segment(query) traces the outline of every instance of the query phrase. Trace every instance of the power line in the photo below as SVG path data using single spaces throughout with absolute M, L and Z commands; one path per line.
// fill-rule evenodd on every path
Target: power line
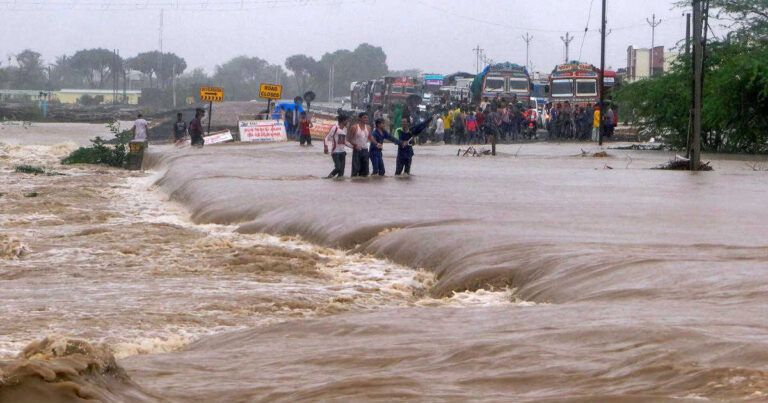
M 211 0 L 207 1 L 201 0 L 147 0 L 143 2 L 136 0 L 17 0 L 0 0 L 0 10 L 9 11 L 35 11 L 56 10 L 89 11 L 123 11 L 157 9 L 165 8 L 171 11 L 175 10 L 182 11 L 232 11 L 255 10 L 282 8 L 294 8 L 314 6 L 338 6 L 348 4 L 370 4 L 373 0 Z
M 584 44 L 585 44 L 586 36 L 589 30 L 589 26 L 591 19 L 591 14 L 594 2 L 594 0 L 591 0 L 588 15 L 586 26 L 584 30 L 584 34 L 582 40 L 581 47 L 580 45 L 579 55 L 578 59 L 581 60 Z

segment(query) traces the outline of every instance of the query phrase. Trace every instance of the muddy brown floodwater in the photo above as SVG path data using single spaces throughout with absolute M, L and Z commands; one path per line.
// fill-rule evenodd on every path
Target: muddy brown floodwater
M 294 144 L 209 146 L 201 150 L 153 147 L 141 174 L 100 167 L 62 167 L 55 161 L 74 144 L 8 142 L 0 148 L 1 212 L 0 317 L 0 401 L 110 401 L 233 402 L 347 402 L 436 401 L 607 402 L 768 401 L 768 208 L 768 174 L 754 171 L 740 158 L 709 158 L 716 171 L 702 174 L 648 170 L 670 159 L 669 153 L 608 150 L 609 158 L 581 157 L 582 144 L 533 144 L 501 147 L 499 157 L 459 158 L 451 146 L 417 148 L 412 178 L 322 179 L 332 165 L 320 148 L 300 148 Z M 27 162 L 44 165 L 66 175 L 38 176 L 12 172 L 14 165 Z M 385 161 L 390 169 L 394 150 L 388 145 Z

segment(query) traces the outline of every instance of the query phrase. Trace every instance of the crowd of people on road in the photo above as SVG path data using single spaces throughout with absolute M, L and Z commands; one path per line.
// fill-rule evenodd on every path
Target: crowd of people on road
M 563 103 L 551 104 L 547 104 L 546 108 L 547 114 L 546 125 L 550 135 L 550 139 L 562 140 L 564 139 L 597 141 L 600 130 L 603 130 L 603 135 L 609 138 L 613 136 L 615 128 L 618 123 L 618 116 L 613 110 L 612 106 L 608 105 L 605 114 L 601 114 L 600 106 L 597 104 L 588 104 L 584 106 L 571 105 L 569 101 Z
M 486 98 L 478 105 L 474 105 L 464 102 L 450 102 L 435 106 L 428 106 L 425 111 L 409 113 L 405 111 L 403 115 L 409 115 L 413 121 L 422 121 L 432 116 L 432 123 L 427 127 L 426 135 L 419 137 L 419 143 L 430 142 L 444 144 L 471 145 L 489 144 L 493 141 L 500 143 L 536 138 L 538 113 L 535 109 L 515 100 L 508 101 L 498 98 L 491 100 Z

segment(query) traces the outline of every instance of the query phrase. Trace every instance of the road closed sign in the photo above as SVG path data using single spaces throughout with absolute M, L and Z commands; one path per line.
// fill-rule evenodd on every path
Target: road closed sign
M 274 84 L 266 84 L 262 83 L 260 87 L 260 91 L 259 96 L 262 98 L 273 100 L 277 100 L 281 99 L 282 95 L 282 86 Z
M 223 102 L 223 89 L 219 87 L 200 87 L 200 100 L 206 102 Z

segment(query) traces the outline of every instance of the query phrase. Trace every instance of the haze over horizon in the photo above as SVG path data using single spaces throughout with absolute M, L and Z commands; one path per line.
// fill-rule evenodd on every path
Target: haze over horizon
M 562 37 L 568 31 L 575 38 L 571 44 L 569 58 L 599 64 L 600 46 L 599 28 L 601 7 L 600 0 L 547 0 L 534 3 L 524 1 L 398 0 L 133 0 L 17 0 L 0 2 L 0 9 L 9 17 L 0 29 L 2 65 L 7 65 L 8 57 L 28 48 L 41 53 L 46 63 L 53 63 L 56 57 L 85 48 L 118 49 L 123 58 L 159 48 L 161 9 L 163 13 L 163 49 L 185 58 L 190 70 L 199 66 L 211 74 L 217 65 L 239 55 L 256 56 L 274 64 L 284 65 L 284 59 L 295 54 L 305 54 L 318 59 L 325 53 L 341 49 L 353 49 L 363 42 L 382 47 L 388 56 L 387 63 L 391 70 L 418 68 L 425 72 L 450 73 L 458 71 L 475 72 L 475 47 L 479 45 L 490 59 L 525 64 L 526 48 L 522 35 L 531 33 L 530 58 L 534 71 L 548 72 L 565 58 Z M 656 44 L 672 49 L 685 35 L 685 12 L 668 0 L 649 0 L 642 2 L 609 0 L 606 67 L 616 69 L 626 66 L 626 50 L 629 45 L 650 47 L 651 29 L 645 20 L 654 13 L 664 21 L 656 30 Z M 295 20 L 294 26 L 286 26 L 285 20 Z

